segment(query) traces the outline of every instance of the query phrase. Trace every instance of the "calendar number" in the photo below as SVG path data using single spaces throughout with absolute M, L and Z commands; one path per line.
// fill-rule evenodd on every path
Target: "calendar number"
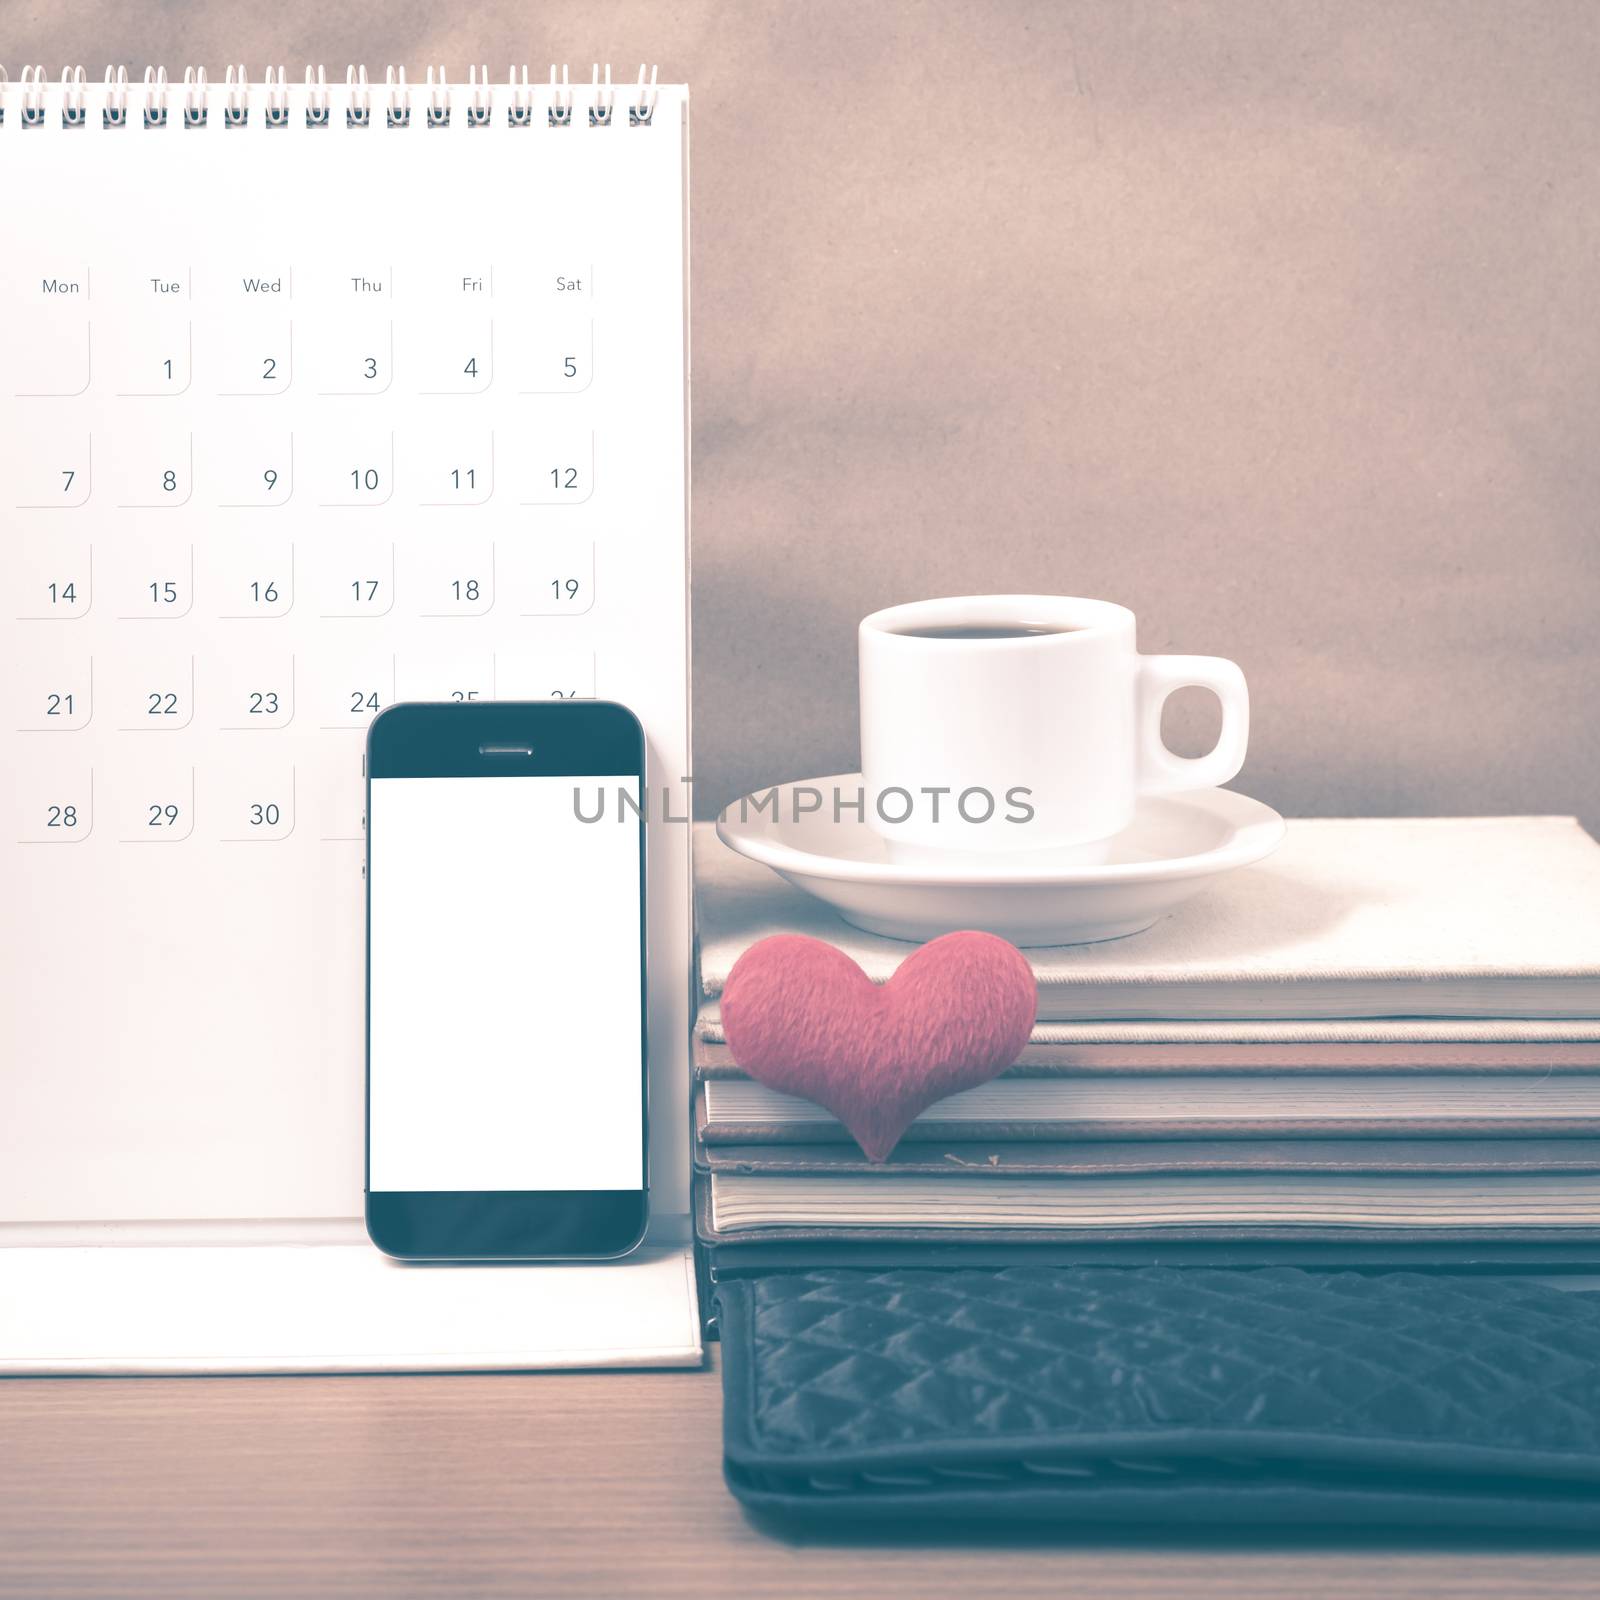
M 51 605 L 71 605 L 76 603 L 76 588 L 74 583 L 70 581 L 62 585 L 52 581 L 48 586 Z
M 507 700 L 575 700 L 593 695 L 593 656 L 566 653 L 556 658 L 542 651 L 528 654 L 509 651 L 495 654 L 495 692 L 499 698 Z
M 252 603 L 258 605 L 277 603 L 280 595 L 274 580 L 263 581 L 252 581 L 249 586 Z
M 479 699 L 481 693 L 476 689 L 453 689 L 449 691 L 449 700 L 459 703 L 475 701 Z
M 74 828 L 78 826 L 78 812 L 74 805 L 67 804 L 48 806 L 46 826 L 50 828 Z
M 86 657 L 76 663 L 40 670 L 38 676 L 20 686 L 22 692 L 14 704 L 19 715 L 17 724 L 23 728 L 56 733 L 86 727 L 97 707 L 94 694 L 92 661 Z M 48 687 L 53 681 L 58 687 L 53 690 Z
M 255 827 L 266 826 L 270 827 L 277 826 L 281 820 L 281 811 L 277 803 L 251 803 L 249 808 L 250 814 L 250 826 Z
M 351 699 L 350 712 L 355 715 L 363 715 L 369 712 L 376 712 L 381 708 L 377 691 L 356 689 L 351 691 Z
M 169 508 L 186 503 L 192 493 L 193 435 L 164 430 L 164 437 L 151 442 L 148 451 L 136 448 L 112 452 L 106 464 L 113 501 L 124 507 L 154 507 Z
M 281 393 L 289 387 L 292 376 L 293 331 L 289 319 L 252 312 L 217 319 L 204 336 L 211 357 L 207 364 L 216 379 L 214 393 L 226 395 L 260 395 Z
M 274 427 L 236 427 L 229 425 L 226 407 L 216 410 L 217 428 L 204 430 L 198 450 L 200 487 L 208 500 L 221 507 L 261 507 L 281 505 L 290 498 L 294 487 L 294 436 Z M 265 389 L 231 389 L 227 392 L 249 395 L 281 392 L 281 384 Z M 341 456 L 358 448 L 347 443 L 338 451 Z M 262 413 L 266 417 L 277 416 L 275 408 Z M 256 367 L 249 372 L 249 381 L 255 381 Z
M 279 710 L 279 697 L 277 691 L 251 691 L 250 697 L 249 715 L 276 715 Z
M 151 827 L 171 827 L 176 825 L 181 812 L 178 805 L 153 803 L 148 806 L 148 816 L 146 826 Z
M 0 438 L 0 481 L 6 507 L 51 508 L 80 506 L 89 499 L 92 485 L 92 445 L 86 416 L 73 421 L 58 415 L 53 407 L 35 404 L 18 412 Z M 25 353 L 36 330 L 24 326 L 19 309 L 15 309 L 6 328 L 0 329 L 0 382 L 8 399 L 14 387 L 21 388 L 27 381 L 21 369 L 10 360 Z M 13 241 L 7 235 L 5 245 L 8 262 L 14 259 Z M 12 334 L 21 334 L 21 349 L 12 341 Z M 6 290 L 0 290 L 0 304 L 6 304 Z
M 326 505 L 358 506 L 368 508 L 386 502 L 395 488 L 395 462 L 393 432 L 374 429 L 360 437 L 349 437 L 339 441 L 313 443 L 309 470 L 318 501 Z M 433 478 L 431 461 L 418 470 L 418 480 L 446 482 L 442 472 L 449 462 L 439 462 L 439 477 Z
M 392 546 L 368 550 L 350 558 L 333 557 L 315 564 L 312 576 L 317 613 L 326 617 L 340 616 L 370 620 L 387 614 L 394 602 L 395 590 Z M 366 675 L 366 669 L 358 667 L 352 669 L 357 677 Z
M 593 435 L 568 433 L 565 437 L 544 439 L 517 457 L 520 498 L 524 504 L 572 504 L 586 500 L 594 488 Z
M 434 428 L 429 434 L 408 440 L 408 460 L 412 465 L 421 503 L 431 505 L 457 505 L 480 504 L 490 499 L 495 487 L 494 440 L 492 430 L 449 430 Z
M 558 538 L 516 552 L 519 608 L 524 615 L 562 616 L 573 617 L 589 611 L 596 601 L 594 541 L 583 538 Z M 566 673 L 555 673 L 555 681 L 564 681 Z
M 146 696 L 146 714 L 152 716 L 176 716 L 178 712 L 178 695 L 172 692 L 148 692 Z
M 558 326 L 525 323 L 510 325 L 505 348 L 515 386 L 523 393 L 573 393 L 587 387 L 593 372 L 593 332 L 588 317 Z
M 331 316 L 308 330 L 302 349 L 308 359 L 312 384 L 320 393 L 373 395 L 388 389 L 393 375 L 393 330 L 389 320 L 374 322 L 360 316 Z M 287 363 L 288 350 L 279 351 Z
M 169 580 L 150 582 L 147 586 L 151 595 L 152 602 L 158 605 L 178 603 L 179 591 L 176 582 Z
M 437 394 L 478 392 L 486 388 L 494 371 L 497 340 L 493 322 L 488 315 L 456 314 L 440 306 L 435 314 L 414 317 L 407 331 L 405 345 L 407 377 L 415 380 L 417 392 Z
M 433 540 L 427 548 L 416 552 L 406 586 L 419 602 L 418 611 L 425 616 L 476 616 L 490 609 L 495 601 L 495 547 L 491 541 L 462 539 Z M 441 687 L 438 679 L 432 680 L 435 691 Z M 446 672 L 443 679 L 447 682 L 452 674 Z

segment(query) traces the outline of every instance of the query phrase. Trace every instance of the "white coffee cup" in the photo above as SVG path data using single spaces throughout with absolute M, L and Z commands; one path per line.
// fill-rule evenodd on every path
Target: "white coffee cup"
M 935 599 L 891 607 L 866 616 L 859 628 L 861 751 L 866 821 L 901 849 L 1009 851 L 1090 847 L 1127 827 L 1141 795 L 1222 785 L 1243 765 L 1248 733 L 1248 693 L 1241 669 L 1232 661 L 1210 656 L 1140 656 L 1132 611 L 1111 602 L 1061 596 L 999 595 Z M 1162 707 L 1170 694 L 1186 685 L 1211 689 L 1222 703 L 1222 726 L 1215 748 L 1197 759 L 1177 756 L 1161 740 Z

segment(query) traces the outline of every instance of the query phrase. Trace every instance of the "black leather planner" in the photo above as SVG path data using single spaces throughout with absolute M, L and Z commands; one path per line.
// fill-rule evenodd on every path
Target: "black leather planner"
M 1022 1266 L 993 1270 L 816 1270 L 727 1282 L 718 1287 L 724 1352 L 725 1472 L 731 1491 L 751 1508 L 793 1519 L 862 1523 L 970 1519 L 1071 1525 L 1326 1524 L 1600 1532 L 1600 1294 L 1553 1289 L 1525 1279 L 1388 1273 Z

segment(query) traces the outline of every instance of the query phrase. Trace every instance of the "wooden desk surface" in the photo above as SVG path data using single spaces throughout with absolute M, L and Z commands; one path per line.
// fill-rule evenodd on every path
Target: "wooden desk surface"
M 1600 1591 L 1600 1550 L 1558 1545 L 1324 1541 L 1249 1539 L 1083 1541 L 1020 1544 L 786 1542 L 750 1523 L 720 1482 L 718 1375 L 707 1372 L 347 1378 L 9 1380 L 0 1384 L 0 1593 L 9 1596 L 347 1596 L 474 1595 L 940 1596 L 1249 1597 L 1542 1596 L 1593 1596 Z

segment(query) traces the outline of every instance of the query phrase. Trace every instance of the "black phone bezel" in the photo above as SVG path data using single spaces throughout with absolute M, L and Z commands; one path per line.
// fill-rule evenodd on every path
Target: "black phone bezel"
M 373 1243 L 390 1257 L 411 1261 L 611 1260 L 635 1249 L 646 1234 L 649 1207 L 648 1000 L 646 896 L 646 832 L 643 814 L 635 821 L 639 829 L 639 928 L 641 1145 L 639 1190 L 375 1191 L 371 1188 L 371 900 L 374 864 L 371 784 L 385 777 L 467 777 L 489 781 L 505 777 L 554 776 L 636 779 L 644 810 L 646 740 L 637 716 L 616 701 L 552 701 L 528 702 L 399 703 L 382 711 L 368 728 L 365 762 L 365 823 L 364 1188 L 366 1229 Z

